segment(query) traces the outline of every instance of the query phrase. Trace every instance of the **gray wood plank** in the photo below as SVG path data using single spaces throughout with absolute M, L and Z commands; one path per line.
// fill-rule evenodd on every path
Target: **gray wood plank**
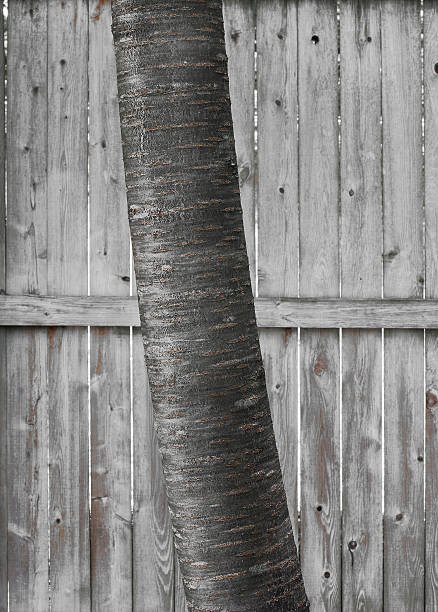
M 423 219 L 421 104 L 421 28 L 419 3 L 411 1 L 388 1 L 381 6 L 382 34 L 383 179 L 384 198 L 384 297 L 422 297 L 424 278 L 422 227 Z M 424 610 L 424 544 L 423 481 L 424 463 L 417 459 L 424 456 L 423 439 L 424 430 L 423 331 L 390 330 L 385 332 L 384 351 L 385 408 L 384 425 L 385 440 L 384 509 L 384 608 L 389 611 L 405 609 L 415 611 Z
M 262 298 L 255 298 L 255 303 L 258 326 L 262 328 L 354 328 L 373 329 L 377 328 L 400 329 L 438 329 L 438 299 L 384 299 L 314 298 Z M 29 296 L 0 295 L 0 326 L 55 326 L 140 327 L 137 297 L 104 296 Z
M 381 150 L 380 3 L 357 0 L 343 0 L 340 5 L 341 111 L 341 230 L 342 296 L 348 298 L 380 298 L 382 293 L 382 213 Z M 345 330 L 342 335 L 342 457 L 343 500 L 342 523 L 342 594 L 343 610 L 377 612 L 383 609 L 382 436 L 382 336 L 380 330 Z
M 48 526 L 48 484 L 47 480 L 48 450 L 47 390 L 46 379 L 47 351 L 46 330 L 24 328 L 8 331 L 8 385 L 7 404 L 9 408 L 8 417 L 8 565 L 9 591 L 9 609 L 13 612 L 32 610 L 36 612 L 47 612 L 49 605 L 48 561 L 49 553 L 47 530 Z
M 47 2 L 36 3 L 25 1 L 10 3 L 8 15 L 8 96 L 7 163 L 8 177 L 6 242 L 7 246 L 6 260 L 7 266 L 6 290 L 12 294 L 33 293 L 47 293 L 47 189 L 46 182 L 47 148 L 46 144 L 47 124 Z M 48 487 L 47 476 L 48 454 L 47 392 L 46 377 L 47 353 L 46 329 L 7 330 L 8 375 L 7 408 L 8 434 L 8 553 L 9 609 L 13 612 L 24 610 L 47 611 L 49 603 L 48 560 Z
M 261 0 L 257 6 L 257 102 L 258 124 L 258 170 L 257 174 L 258 198 L 258 295 L 265 297 L 288 296 L 293 297 L 298 295 L 298 140 L 296 114 L 297 110 L 297 13 L 296 2 L 292 0 Z M 297 359 L 298 337 L 297 330 L 262 329 L 259 334 L 271 411 L 291 521 L 296 543 L 299 539 L 298 512 L 298 380 Z
M 255 4 L 253 0 L 224 0 L 223 6 L 226 48 L 229 62 L 230 93 L 237 160 L 239 172 L 239 182 L 245 234 L 253 293 L 255 293 L 255 178 L 256 174 L 255 161 L 254 103 L 255 69 Z
M 347 298 L 337 299 L 310 298 L 288 299 L 277 299 L 259 298 L 255 300 L 257 320 L 259 327 L 345 328 L 360 328 L 369 329 L 380 328 L 397 329 L 402 328 L 413 329 L 436 328 L 438 322 L 437 313 L 438 302 L 434 300 L 406 299 L 351 299 Z
M 7 375 L 6 371 L 7 365 L 7 331 L 0 328 L 0 612 L 6 612 L 8 608 L 8 565 L 7 561 L 8 523 L 7 507 L 8 491 L 7 474 L 8 470 L 7 455 Z M 5 137 L 5 55 L 3 43 L 4 37 L 4 23 L 3 12 L 0 10 L 0 39 L 2 43 L 0 47 L 0 130 L 2 135 L 0 139 L 0 292 L 4 293 L 6 289 L 5 258 L 6 254 L 5 229 L 6 218 L 5 179 L 6 146 Z
M 61 3 L 56 0 L 48 0 L 48 93 L 49 107 L 48 154 L 48 234 L 50 238 L 47 255 L 48 273 L 48 291 L 52 294 L 83 295 L 87 293 L 87 112 L 88 94 L 87 71 L 88 39 L 88 8 L 85 0 L 73 0 Z M 88 481 L 88 370 L 87 356 L 88 344 L 87 330 L 78 328 L 50 328 L 49 333 L 49 379 L 50 457 L 49 488 L 50 568 L 51 608 L 53 612 L 68 610 L 72 612 L 90 610 L 90 581 Z
M 132 540 L 131 517 L 131 419 L 130 332 L 129 327 L 119 328 L 92 328 L 90 332 L 91 428 L 91 507 L 90 540 L 92 609 L 98 611 L 111 610 L 132 611 Z M 120 130 L 115 61 L 111 29 L 111 5 L 92 0 L 89 4 L 89 43 L 88 66 L 89 92 L 89 123 L 90 291 L 93 295 L 130 296 L 130 242 Z
M 339 295 L 338 228 L 339 170 L 338 133 L 338 40 L 337 3 L 333 1 L 302 0 L 298 4 L 298 53 L 299 139 L 300 263 L 300 297 L 335 297 Z M 301 330 L 301 558 L 304 580 L 311 604 L 317 610 L 341 610 L 341 528 L 340 505 L 340 447 L 339 332 L 328 330 Z
M 102 327 L 127 326 L 140 326 L 137 298 L 121 297 L 117 295 L 107 296 L 46 296 L 24 295 L 0 295 L 0 326 L 98 326 Z
M 425 204 L 426 226 L 426 272 L 425 297 L 429 299 L 438 297 L 438 250 L 436 246 L 438 238 L 438 210 L 436 198 L 438 183 L 437 173 L 438 161 L 438 86 L 437 77 L 438 45 L 438 5 L 436 0 L 427 0 L 424 4 L 424 74 L 425 150 Z M 438 608 L 438 510 L 436 501 L 438 497 L 438 477 L 436 467 L 438 463 L 438 332 L 426 331 L 426 442 L 425 457 L 426 481 L 425 512 L 426 522 L 425 545 L 425 611 L 432 612 Z
M 167 497 L 153 421 L 152 403 L 147 379 L 141 330 L 136 328 L 133 332 L 133 487 L 134 501 L 133 526 L 133 608 L 135 612 L 162 612 L 175 610 L 175 592 L 181 593 L 181 587 L 175 587 L 175 557 Z M 179 575 L 179 586 L 182 581 Z M 178 612 L 183 608 L 179 606 Z

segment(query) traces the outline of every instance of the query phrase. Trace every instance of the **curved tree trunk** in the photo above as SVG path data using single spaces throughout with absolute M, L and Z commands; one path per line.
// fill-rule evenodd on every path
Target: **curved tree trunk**
M 143 339 L 176 546 L 190 610 L 207 611 L 303 610 L 308 608 L 290 522 L 274 436 L 259 345 L 244 236 L 231 116 L 221 0 L 113 0 L 113 21 L 126 182 Z

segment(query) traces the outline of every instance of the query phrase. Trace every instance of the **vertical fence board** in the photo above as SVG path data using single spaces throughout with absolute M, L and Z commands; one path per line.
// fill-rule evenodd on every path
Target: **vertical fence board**
M 257 6 L 257 95 L 258 117 L 258 294 L 263 297 L 298 296 L 298 186 L 297 91 L 297 25 L 296 2 L 292 0 L 260 0 Z M 259 333 L 271 410 L 282 472 L 294 534 L 297 544 L 299 536 L 297 514 L 298 409 L 297 330 L 262 329 Z
M 382 3 L 382 69 L 384 228 L 384 297 L 422 297 L 424 281 L 422 227 L 423 218 L 421 104 L 421 28 L 419 3 L 409 0 L 402 2 L 388 1 Z M 423 441 L 424 428 L 423 331 L 387 330 L 385 334 L 384 353 L 385 371 L 385 486 L 384 539 L 384 604 L 386 610 L 423 610 L 424 594 L 424 561 L 423 462 L 417 459 L 424 456 Z
M 124 611 L 132 610 L 132 541 L 131 518 L 131 449 L 130 328 L 92 328 L 90 340 L 91 420 L 91 521 L 90 528 L 91 550 L 91 589 L 93 610 Z M 115 62 L 111 30 L 111 4 L 103 5 L 94 0 L 89 5 L 89 132 L 90 238 L 90 295 L 107 295 L 128 296 L 130 287 L 130 243 L 120 131 Z
M 46 141 L 47 127 L 47 7 L 44 1 L 37 3 L 26 1 L 10 3 L 8 18 L 8 128 L 7 132 L 8 210 L 6 233 L 6 260 L 7 268 L 6 289 L 9 294 L 47 293 L 47 210 L 46 175 L 47 153 Z M 47 462 L 48 435 L 46 374 L 47 352 L 45 329 L 24 328 L 7 330 L 8 376 L 7 408 L 8 434 L 8 557 L 9 603 L 11 612 L 26 610 L 46 612 L 49 606 L 47 512 Z
M 240 192 L 247 248 L 253 293 L 255 293 L 255 145 L 254 118 L 255 52 L 255 0 L 224 0 L 224 20 L 226 39 L 226 46 L 229 65 L 230 92 L 237 159 L 239 174 Z
M 300 264 L 300 295 L 304 297 L 333 297 L 339 295 L 338 238 L 339 158 L 338 143 L 338 34 L 336 1 L 303 0 L 298 3 L 299 106 Z M 341 547 L 340 480 L 339 332 L 335 330 L 301 330 L 301 448 L 302 452 L 301 479 L 301 559 L 304 578 L 310 600 L 315 609 L 341 610 Z
M 7 457 L 7 384 L 6 363 L 7 342 L 6 330 L 0 328 L 0 612 L 6 612 L 8 607 L 8 597 L 7 530 L 8 526 L 7 505 L 8 492 L 7 487 L 7 474 L 8 470 Z M 6 151 L 5 144 L 5 72 L 4 31 L 3 11 L 1 9 L 0 14 L 0 138 L 0 293 L 4 293 L 6 289 L 5 260 L 5 231 L 6 213 L 5 190 L 5 157 Z
M 425 117 L 425 203 L 426 225 L 426 288 L 425 297 L 429 299 L 438 298 L 438 208 L 437 204 L 438 182 L 438 78 L 437 73 L 438 51 L 438 5 L 436 0 L 427 0 L 424 4 L 424 73 Z M 426 329 L 426 452 L 425 456 L 426 480 L 426 503 L 425 514 L 426 518 L 425 555 L 425 611 L 432 612 L 438 609 L 438 476 L 436 468 L 438 461 L 438 332 Z
M 381 148 L 380 7 L 378 2 L 364 3 L 360 0 L 344 0 L 341 4 L 340 20 L 341 80 L 341 230 L 342 296 L 356 299 L 382 296 L 382 215 Z M 344 330 L 342 338 L 342 396 L 343 425 L 342 438 L 343 453 L 342 573 L 343 609 L 376 612 L 383 608 L 382 452 L 381 436 L 382 412 L 382 339 L 380 330 Z
M 140 329 L 133 329 L 133 462 L 134 478 L 133 553 L 134 612 L 174 611 L 175 580 L 173 538 L 160 457 L 157 444 L 153 422 L 152 402 L 147 379 L 142 338 Z
M 87 70 L 88 40 L 88 3 L 84 0 L 72 0 L 68 2 L 48 1 L 48 88 L 49 114 L 48 139 L 48 231 L 50 238 L 48 246 L 48 292 L 53 295 L 87 295 L 87 113 L 88 93 Z M 49 475 L 50 577 L 52 612 L 68 610 L 72 612 L 90 610 L 90 589 L 88 481 L 88 337 L 86 329 L 75 328 L 49 329 L 49 368 L 50 470 Z

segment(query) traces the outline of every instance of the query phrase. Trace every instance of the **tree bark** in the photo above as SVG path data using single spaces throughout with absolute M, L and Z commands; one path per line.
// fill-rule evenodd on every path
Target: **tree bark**
M 143 339 L 174 535 L 189 608 L 196 611 L 303 610 L 308 608 L 288 511 L 272 424 L 259 345 L 244 236 L 230 104 L 221 0 L 113 0 L 113 25 L 128 206 Z

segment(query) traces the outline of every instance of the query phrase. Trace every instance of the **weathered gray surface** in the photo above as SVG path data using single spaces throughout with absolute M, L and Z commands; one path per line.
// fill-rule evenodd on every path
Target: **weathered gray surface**
M 178 612 L 185 610 L 180 599 L 184 600 L 181 578 L 175 571 L 177 562 L 174 547 L 166 491 L 163 480 L 161 460 L 158 450 L 153 420 L 152 403 L 147 379 L 145 375 L 144 351 L 140 329 L 133 331 L 133 485 L 134 506 L 133 511 L 133 611 L 138 612 L 154 612 L 158 610 L 174 610 Z M 175 598 L 178 593 L 179 602 L 177 607 Z
M 341 71 L 341 234 L 342 298 L 380 298 L 382 290 L 381 250 L 382 246 L 382 208 L 381 153 L 380 2 L 363 2 L 359 0 L 345 0 L 341 3 L 340 24 Z M 380 330 L 356 330 L 343 330 L 342 339 L 342 453 L 343 457 L 342 566 L 342 608 L 349 611 L 376 612 L 383 609 L 382 473 L 382 334 Z
M 0 612 L 6 612 L 8 605 L 8 570 L 7 557 L 8 527 L 7 508 L 8 489 L 7 426 L 7 362 L 6 358 L 7 350 L 7 333 L 5 329 L 0 329 Z M 6 253 L 5 230 L 6 211 L 5 190 L 5 157 L 6 151 L 5 144 L 5 60 L 4 49 L 0 46 L 0 181 L 0 294 L 6 291 L 5 257 Z M 3 14 L 0 14 L 0 40 L 3 40 L 4 30 Z
M 421 26 L 419 4 L 411 1 L 388 1 L 382 2 L 382 84 L 383 136 L 384 256 L 384 297 L 422 297 L 424 276 L 422 229 L 423 211 L 421 131 Z M 385 500 L 384 523 L 384 605 L 387 612 L 405 609 L 413 612 L 424 610 L 424 542 L 423 481 L 424 461 L 417 459 L 424 456 L 424 374 L 423 331 L 390 330 L 385 332 L 384 344 L 385 408 L 384 430 L 385 438 L 385 471 L 384 478 Z
M 258 340 L 243 229 L 229 97 L 221 1 L 188 0 L 182 4 L 176 0 L 170 3 L 113 2 L 113 20 L 125 171 L 143 339 L 177 551 L 190 609 L 303 609 L 308 608 L 300 574 L 275 443 Z
M 137 297 L 121 297 L 117 295 L 108 297 L 92 296 L 68 296 L 0 295 L 0 325 L 5 326 L 102 326 L 108 327 L 119 326 L 140 326 Z
M 92 610 L 126 612 L 132 610 L 132 540 L 131 517 L 131 397 L 130 358 L 130 331 L 128 327 L 91 328 L 90 346 L 91 418 L 91 507 L 90 538 Z M 88 66 L 89 89 L 90 255 L 90 291 L 91 295 L 130 296 L 130 246 L 121 141 L 114 52 L 111 31 L 111 6 L 94 0 L 89 3 L 89 43 Z
M 87 293 L 87 113 L 88 91 L 87 71 L 88 41 L 88 8 L 86 0 L 72 0 L 63 3 L 56 0 L 48 0 L 48 13 L 48 121 L 47 229 L 49 238 L 47 243 L 48 293 L 58 295 L 83 295 Z M 88 489 L 88 345 L 87 330 L 79 328 L 48 328 L 49 363 L 48 367 L 49 437 L 50 474 L 49 480 L 50 578 L 51 612 L 80 612 L 90 610 L 89 502 Z
M 305 0 L 298 2 L 298 92 L 300 120 L 299 131 L 300 269 L 300 297 L 337 297 L 339 292 L 338 231 L 339 166 L 337 117 L 339 101 L 337 56 L 338 52 L 336 2 Z M 314 610 L 341 610 L 340 430 L 339 379 L 340 374 L 339 353 L 339 332 L 335 330 L 301 330 L 301 558 L 306 587 Z
M 427 0 L 424 5 L 424 85 L 425 107 L 425 176 L 426 270 L 425 297 L 429 299 L 438 297 L 438 208 L 437 204 L 438 182 L 438 82 L 437 78 L 438 46 L 438 6 L 436 0 Z M 425 515 L 426 521 L 425 544 L 425 611 L 432 612 L 438 608 L 438 473 L 436 468 L 438 461 L 438 332 L 426 331 L 425 359 L 426 363 L 426 438 L 425 461 L 426 474 L 425 493 Z
M 318 328 L 343 328 L 434 329 L 438 328 L 438 299 L 361 299 L 339 298 L 324 299 L 298 298 L 255 298 L 255 307 L 257 323 L 260 328 Z M 130 327 L 140 327 L 137 297 L 106 296 L 29 296 L 0 295 L 0 326 L 63 326 Z
M 47 10 L 44 2 L 38 3 L 29 2 L 10 3 L 8 24 L 9 38 L 8 61 L 8 102 L 10 111 L 8 115 L 7 154 L 8 187 L 7 200 L 8 211 L 6 231 L 6 264 L 7 268 L 6 289 L 8 293 L 19 295 L 25 293 L 47 293 L 47 193 L 46 178 L 47 156 Z M 45 329 L 25 329 L 7 330 L 8 373 L 7 377 L 8 521 L 8 555 L 9 603 L 11 611 L 34 610 L 38 612 L 46 612 L 48 607 L 48 496 L 47 467 L 48 461 L 47 382 L 47 333 Z
M 255 184 L 256 171 L 254 119 L 255 55 L 255 34 L 256 6 L 254 0 L 223 0 L 223 9 L 230 83 L 230 91 L 234 134 L 239 177 L 240 195 L 243 215 L 246 243 L 253 293 L 255 293 Z
M 296 2 L 291 0 L 261 0 L 257 6 L 257 82 L 258 136 L 257 199 L 259 231 L 258 236 L 258 295 L 263 297 L 298 296 L 298 140 L 296 116 L 297 102 L 297 16 Z M 291 520 L 296 542 L 299 537 L 297 509 L 298 455 L 298 374 L 297 363 L 298 333 L 296 329 L 262 329 L 259 334 L 272 416 Z

